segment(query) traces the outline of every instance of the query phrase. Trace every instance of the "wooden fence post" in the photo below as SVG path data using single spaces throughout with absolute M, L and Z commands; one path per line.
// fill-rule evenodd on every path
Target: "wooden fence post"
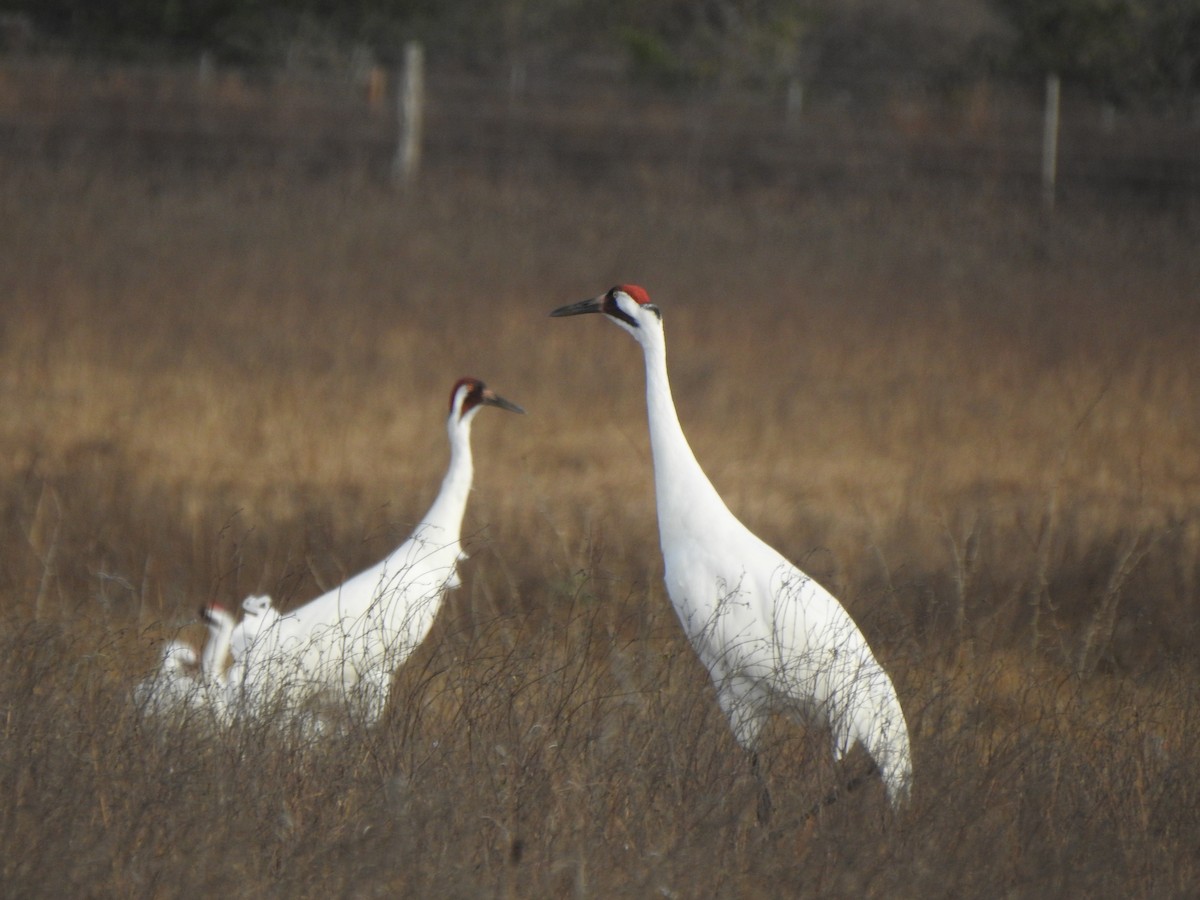
M 1061 82 L 1058 73 L 1047 73 L 1043 130 L 1042 155 L 1042 183 L 1043 201 L 1047 209 L 1054 209 L 1056 194 L 1058 144 L 1060 117 Z
M 372 113 L 379 113 L 383 109 L 387 91 L 387 75 L 384 66 L 375 64 L 369 68 L 366 78 L 367 104 Z
M 404 46 L 403 67 L 398 96 L 399 136 L 397 151 L 393 166 L 393 177 L 403 185 L 409 185 L 417 173 L 420 162 L 422 127 L 424 104 L 424 56 L 422 44 L 411 40 Z

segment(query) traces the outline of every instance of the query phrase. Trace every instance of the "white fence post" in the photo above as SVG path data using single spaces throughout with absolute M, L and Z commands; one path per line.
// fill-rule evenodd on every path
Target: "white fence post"
M 205 50 L 200 53 L 197 77 L 198 83 L 203 86 L 208 86 L 214 81 L 214 58 L 212 52 L 208 50 Z
M 1054 208 L 1056 196 L 1057 164 L 1060 118 L 1061 81 L 1058 73 L 1047 73 L 1043 130 L 1042 155 L 1042 179 L 1043 201 L 1048 210 Z
M 798 76 L 793 76 L 788 81 L 785 98 L 785 125 L 790 128 L 795 128 L 799 125 L 804 105 L 804 84 Z
M 422 44 L 412 40 L 404 46 L 403 68 L 398 99 L 399 125 L 399 137 L 397 151 L 393 166 L 393 177 L 405 185 L 409 185 L 419 169 L 424 103 L 424 57 Z

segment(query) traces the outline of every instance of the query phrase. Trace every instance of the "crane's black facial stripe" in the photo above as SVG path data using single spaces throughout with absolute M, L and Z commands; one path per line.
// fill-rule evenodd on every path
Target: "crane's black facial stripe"
M 626 323 L 633 328 L 640 328 L 639 324 L 630 316 L 622 310 L 616 301 L 615 296 L 615 292 L 610 292 L 606 297 L 604 303 L 603 311 L 607 314 Z

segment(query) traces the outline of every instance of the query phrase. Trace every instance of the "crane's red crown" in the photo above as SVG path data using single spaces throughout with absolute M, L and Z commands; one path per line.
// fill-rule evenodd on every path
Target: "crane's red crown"
M 639 285 L 633 284 L 623 284 L 617 288 L 628 295 L 640 305 L 646 305 L 650 303 L 650 299 L 647 291 Z

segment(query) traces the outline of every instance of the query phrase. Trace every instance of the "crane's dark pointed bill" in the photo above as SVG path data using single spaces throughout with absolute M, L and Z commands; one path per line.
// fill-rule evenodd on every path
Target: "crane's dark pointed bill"
M 572 304 L 566 305 L 556 309 L 550 313 L 550 317 L 558 317 L 571 316 L 588 313 L 600 313 L 605 312 L 604 303 L 608 295 L 598 297 Z
M 485 405 L 493 406 L 520 414 L 525 414 L 525 410 L 520 406 L 507 400 L 490 390 L 484 388 L 481 402 Z

